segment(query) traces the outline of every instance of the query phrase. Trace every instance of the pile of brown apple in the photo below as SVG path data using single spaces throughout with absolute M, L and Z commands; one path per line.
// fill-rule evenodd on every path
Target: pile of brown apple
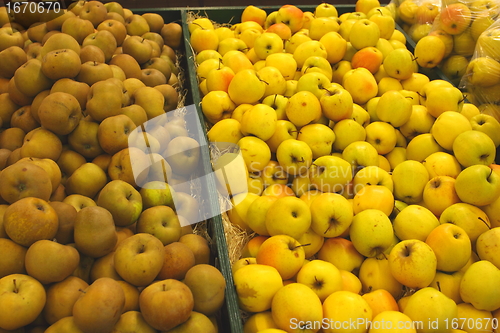
M 5 332 L 217 332 L 215 315 L 224 302 L 225 280 L 220 271 L 211 265 L 210 247 L 207 239 L 193 232 L 192 224 L 196 222 L 198 203 L 191 192 L 189 170 L 200 163 L 199 146 L 193 145 L 182 113 L 172 111 L 178 108 L 180 85 L 177 52 L 181 44 L 181 26 L 177 23 L 166 23 L 161 15 L 154 13 L 135 14 L 116 2 L 78 1 L 62 13 L 30 13 L 29 2 L 21 5 L 19 13 L 11 15 L 4 6 L 0 9 L 0 163 L 0 331 Z M 185 142 L 192 143 L 189 157 L 183 158 L 182 152 Z M 163 119 L 154 126 L 147 125 L 151 119 Z M 134 174 L 134 167 L 139 167 L 141 174 Z

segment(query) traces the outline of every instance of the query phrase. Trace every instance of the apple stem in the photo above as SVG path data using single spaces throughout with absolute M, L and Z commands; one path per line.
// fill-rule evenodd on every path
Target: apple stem
M 204 27 L 198 23 L 196 22 L 194 22 L 190 23 L 198 26 L 202 29 L 204 29 Z
M 488 228 L 489 229 L 491 230 L 491 226 L 489 225 L 488 224 L 482 217 L 478 217 L 478 219 L 484 223 Z
M 84 290 L 80 288 L 77 290 L 85 294 L 86 294 L 85 290 Z
M 13 279 L 14 288 L 13 292 L 15 293 L 19 293 L 17 292 L 19 291 L 16 283 L 16 279 Z
M 441 292 L 440 282 L 438 281 L 436 281 L 436 284 L 439 292 L 440 291 Z
M 459 104 L 465 101 L 466 100 L 466 96 L 463 94 L 462 93 L 462 98 L 459 102 L 458 104 Z
M 418 58 L 418 57 L 413 56 L 412 61 L 416 61 Z
M 312 244 L 310 243 L 306 243 L 308 244 L 302 244 L 294 247 L 292 250 L 294 250 L 300 247 L 309 246 Z

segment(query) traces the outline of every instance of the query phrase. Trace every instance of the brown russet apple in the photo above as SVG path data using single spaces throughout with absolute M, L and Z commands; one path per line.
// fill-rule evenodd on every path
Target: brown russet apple
M 7 167 L 0 172 L 0 182 L 2 185 L 0 188 L 0 195 L 7 203 L 13 203 L 23 198 L 30 197 L 40 198 L 44 200 L 49 200 L 52 190 L 51 180 L 49 174 L 41 167 L 33 163 L 26 161 L 19 161 Z
M 108 117 L 119 115 L 121 111 L 123 98 L 123 90 L 112 80 L 106 80 L 102 81 L 98 81 L 91 86 L 89 92 L 86 105 L 86 113 L 99 123 Z
M 95 258 L 80 253 L 80 261 L 79 266 L 75 270 L 72 275 L 80 278 L 89 284 L 91 283 L 90 278 L 90 271 L 93 264 L 95 260 Z M 75 246 L 74 242 L 73 244 L 68 244 L 71 246 Z
M 75 15 L 79 15 L 83 6 L 83 5 L 87 2 L 83 0 L 79 0 L 74 2 L 73 2 L 68 6 L 67 10 L 72 11 Z
M 27 157 L 48 158 L 54 160 L 58 159 L 62 151 L 62 144 L 61 140 L 57 135 L 50 131 L 41 127 L 39 127 L 29 132 L 25 135 L 23 144 L 20 152 L 22 157 Z
M 204 264 L 209 264 L 210 260 L 210 248 L 207 239 L 197 234 L 187 234 L 180 237 L 179 242 L 180 242 L 188 246 L 193 252 L 195 256 L 195 265 Z
M 7 93 L 8 93 L 8 87 L 10 79 L 0 77 L 0 94 Z M 1 128 L 1 124 L 0 126 Z
M 26 253 L 25 264 L 27 273 L 31 276 L 35 278 L 43 284 L 48 284 L 62 281 L 72 274 L 78 265 L 80 260 L 79 252 L 73 247 L 50 240 L 43 239 L 31 244 Z
M 117 243 L 114 250 L 116 250 L 117 246 L 119 246 L 120 242 L 129 237 L 133 235 L 134 235 L 134 231 L 131 230 L 130 226 L 126 227 L 116 227 L 117 236 L 118 238 Z
M 107 19 L 115 20 L 123 24 L 125 24 L 125 20 L 123 16 L 115 12 L 108 12 L 106 18 Z
M 162 268 L 157 277 L 158 280 L 173 279 L 179 280 L 183 280 L 186 274 L 195 264 L 195 259 L 194 254 L 188 246 L 182 243 L 176 241 L 169 244 L 165 246 L 165 257 L 164 262 Z
M 141 313 L 148 324 L 158 330 L 167 331 L 187 321 L 192 312 L 194 305 L 194 300 L 191 290 L 183 283 L 174 279 L 167 279 L 155 282 L 146 287 L 141 293 L 139 301 Z
M 158 90 L 152 87 L 140 87 L 135 90 L 133 94 L 134 102 L 144 108 L 147 114 L 149 120 L 154 118 L 165 114 L 164 108 L 164 97 L 162 93 Z
M 177 90 L 172 86 L 168 84 L 162 84 L 154 87 L 158 90 L 163 94 L 164 98 L 164 111 L 167 112 L 172 111 L 178 108 L 179 102 L 179 94 Z
M 125 27 L 126 25 L 128 35 L 135 36 L 141 36 L 145 33 L 150 31 L 150 28 L 148 22 L 145 18 L 138 14 L 132 14 L 131 16 L 127 17 L 125 17 Z
M 94 45 L 100 48 L 103 52 L 105 56 L 105 62 L 109 62 L 115 51 L 117 47 L 117 43 L 116 39 L 114 35 L 111 31 L 107 30 L 99 30 L 96 32 L 88 35 L 84 40 L 82 44 L 83 47 L 90 45 Z
M 51 325 L 63 318 L 72 316 L 73 305 L 80 296 L 82 292 L 80 292 L 88 287 L 88 283 L 81 279 L 75 276 L 69 276 L 62 281 L 52 284 L 47 288 L 46 293 L 47 297 L 45 306 L 42 312 L 42 316 L 49 325 Z
M 169 64 L 172 68 L 172 72 L 176 74 L 178 74 L 178 70 L 175 65 L 176 60 L 177 58 L 175 50 L 171 47 L 166 44 L 165 43 L 162 49 L 162 52 L 160 56 L 161 57 L 170 62 L 169 63 Z M 175 66 L 175 70 L 174 68 Z
M 87 46 L 81 48 L 80 56 L 81 62 L 82 64 L 89 61 L 100 63 L 104 63 L 105 61 L 105 55 L 103 51 L 98 47 L 95 45 L 85 45 Z
M 158 45 L 160 53 L 161 55 L 161 51 L 163 47 L 164 43 L 163 37 L 158 33 L 156 32 L 148 32 L 143 35 L 142 36 L 142 37 L 151 41 L 154 41 Z
M 64 21 L 61 27 L 61 32 L 70 35 L 80 44 L 82 44 L 84 39 L 90 34 L 94 32 L 94 28 L 93 24 L 89 21 L 76 16 L 68 18 Z
M 10 99 L 15 103 L 20 106 L 25 106 L 31 104 L 34 98 L 27 95 L 21 92 L 18 88 L 15 79 L 11 79 L 9 82 L 8 87 L 7 87 Z
M 10 153 L 6 163 L 6 166 L 9 166 L 13 164 L 19 160 L 20 158 L 21 160 L 21 148 L 18 148 Z
M 40 123 L 40 120 L 38 114 L 38 110 L 40 105 L 44 98 L 48 96 L 49 95 L 51 91 L 49 90 L 45 90 L 36 95 L 31 104 L 30 112 L 31 112 L 33 118 L 39 123 Z
M 139 126 L 147 121 L 147 116 L 146 112 L 143 107 L 137 104 L 131 104 L 131 105 L 123 107 L 122 110 L 122 114 L 127 116 L 133 121 L 136 126 Z
M 74 242 L 74 223 L 76 216 L 77 212 L 75 208 L 69 204 L 61 201 L 50 201 L 49 204 L 56 212 L 58 216 L 59 225 L 55 238 L 56 241 L 61 244 L 69 244 Z
M 137 127 L 131 118 L 123 114 L 118 114 L 120 115 L 111 116 L 104 119 L 99 125 L 98 134 L 98 138 L 101 148 L 108 154 L 112 155 L 123 149 L 128 147 L 128 135 Z
M 4 277 L 4 276 L 17 273 L 20 274 L 26 274 L 25 263 L 25 259 L 27 248 L 18 244 L 11 240 L 7 238 L 2 237 L 0 240 L 0 250 L 4 255 L 0 257 L 0 278 Z
M 171 333 L 216 333 L 218 332 L 216 319 L 213 315 L 209 317 L 201 313 L 193 310 L 190 316 L 187 321 L 168 331 Z
M 141 80 L 142 81 L 149 87 L 154 87 L 158 85 L 166 84 L 167 80 L 165 76 L 162 72 L 157 69 L 153 68 L 149 68 L 145 69 L 141 69 Z
M 90 86 L 100 81 L 103 81 L 109 78 L 113 78 L 113 72 L 109 65 L 103 62 L 87 61 L 82 63 L 81 68 L 79 73 L 76 78 L 77 81 L 85 82 Z
M 153 282 L 163 266 L 164 258 L 164 246 L 160 240 L 151 234 L 145 233 L 136 233 L 136 234 L 123 240 L 116 249 L 114 258 L 115 268 L 119 275 L 126 281 L 136 286 L 141 287 L 147 286 Z
M 204 264 L 201 264 L 194 266 L 187 272 L 183 281 L 190 289 L 194 297 L 194 306 L 193 310 L 204 314 L 208 316 L 215 314 L 222 306 L 224 302 L 226 282 L 224 277 L 220 271 L 212 265 Z
M 113 72 L 113 77 L 119 79 L 120 81 L 124 81 L 126 78 L 125 72 L 119 67 L 116 65 L 109 65 Z
M 119 319 L 123 310 L 125 303 L 125 296 L 122 287 L 113 279 L 104 277 L 96 280 L 83 290 L 80 296 L 73 305 L 73 315 L 75 323 L 83 332 L 104 333 L 111 332 L 116 323 Z
M 172 23 L 168 23 L 163 26 L 160 32 L 164 40 L 165 44 L 174 49 L 179 49 L 181 45 L 182 39 L 182 26 L 179 24 L 175 22 L 170 22 Z
M 163 17 L 157 13 L 145 13 L 141 15 L 147 22 L 149 26 L 151 32 L 153 32 L 160 33 L 160 32 L 163 27 L 165 23 Z
M 12 127 L 22 129 L 26 133 L 40 126 L 40 125 L 33 117 L 31 113 L 31 105 L 26 105 L 17 110 L 12 116 L 10 123 Z
M 12 151 L 8 150 L 10 149 L 0 148 L 0 171 L 4 169 L 7 165 L 6 166 L 8 158 Z
M 116 20 L 110 19 L 106 19 L 98 25 L 97 29 L 98 31 L 105 30 L 106 30 L 112 33 L 115 38 L 115 39 L 117 46 L 121 46 L 124 40 L 127 35 L 127 31 L 125 25 L 121 22 Z
M 8 237 L 5 231 L 4 224 L 4 214 L 5 210 L 10 206 L 7 204 L 0 204 L 0 237 L 3 238 L 8 238 Z
M 31 41 L 41 43 L 45 35 L 49 30 L 47 29 L 46 22 L 36 22 L 29 26 L 27 31 L 28 37 Z
M 136 232 L 145 232 L 153 235 L 161 241 L 165 245 L 178 241 L 181 235 L 181 226 L 178 218 L 174 210 L 167 206 L 159 205 L 145 209 L 141 214 L 136 225 Z
M 88 159 L 92 159 L 104 152 L 100 146 L 98 140 L 97 135 L 99 124 L 94 121 L 85 120 L 84 117 L 79 123 L 75 130 L 68 135 L 68 142 L 70 147 L 74 150 L 79 153 L 83 156 Z
M 73 194 L 80 194 L 86 196 L 90 198 L 94 198 L 102 188 L 106 185 L 107 181 L 107 176 L 105 172 L 97 165 L 89 162 L 82 165 L 71 174 L 68 178 L 65 184 L 66 192 L 68 195 Z
M 72 132 L 78 125 L 83 116 L 82 110 L 78 101 L 73 95 L 65 92 L 55 92 L 48 95 L 42 102 L 39 107 L 38 112 L 40 123 L 42 127 L 51 131 L 56 134 L 64 136 Z
M 45 200 L 34 197 L 26 197 L 13 203 L 5 210 L 4 217 L 4 224 L 5 230 L 10 239 L 23 246 L 28 247 L 36 241 L 44 239 L 51 239 L 56 235 L 58 227 L 58 217 L 56 212 Z
M 79 82 L 73 79 L 69 78 L 61 78 L 55 82 L 50 90 L 50 94 L 57 92 L 64 92 L 69 94 L 76 98 L 78 101 L 82 110 L 84 110 L 86 106 L 87 97 L 90 87 L 89 85 L 83 82 Z
M 71 49 L 80 55 L 81 46 L 76 39 L 72 36 L 68 34 L 55 31 L 52 35 L 50 32 L 45 35 L 45 37 L 50 36 L 43 42 L 42 40 L 42 48 L 40 53 L 43 58 L 48 52 L 53 51 L 59 49 L 67 49 L 67 48 Z
M 56 162 L 60 169 L 65 183 L 66 179 L 79 167 L 85 163 L 86 163 L 85 157 L 73 150 L 69 149 L 65 147 Z
M 156 333 L 157 331 L 145 321 L 140 311 L 130 310 L 128 311 L 124 311 L 114 328 L 115 332 L 121 332 L 126 331 L 148 333 Z
M 127 79 L 132 78 L 141 79 L 141 68 L 139 64 L 135 58 L 128 54 L 122 53 L 123 54 L 118 54 L 112 57 L 112 58 L 109 62 L 110 65 L 115 65 L 119 67 L 123 70 L 125 74 Z
M 49 51 L 42 59 L 42 71 L 49 79 L 56 80 L 63 78 L 73 78 L 77 76 L 81 68 L 81 60 L 79 55 L 74 51 L 70 49 L 58 49 L 60 50 Z
M 92 282 L 102 277 L 108 277 L 118 281 L 122 279 L 121 278 L 116 271 L 114 265 L 114 251 L 113 251 L 97 259 L 94 262 L 90 271 L 90 281 Z
M 125 305 L 123 310 L 123 314 L 124 313 L 128 311 L 138 311 L 139 309 L 139 297 L 140 293 L 139 288 L 131 284 L 126 281 L 120 279 L 116 281 L 120 284 L 124 291 L 125 295 Z
M 6 49 L 11 46 L 14 46 L 23 47 L 24 43 L 24 39 L 21 32 L 17 29 L 7 26 L 5 27 L 1 27 L 0 30 L 0 51 L 2 51 Z
M 161 54 L 161 48 L 159 44 L 156 41 L 142 37 L 143 38 L 144 38 L 144 41 L 150 44 L 152 48 L 151 58 L 155 57 L 159 57 Z
M 11 127 L 4 130 L 0 133 L 0 148 L 8 149 L 13 152 L 14 150 L 21 147 L 23 143 L 26 133 L 23 129 L 16 127 Z
M 151 44 L 145 39 L 140 36 L 131 36 L 125 39 L 122 44 L 122 50 L 124 54 L 129 54 L 140 64 L 146 63 L 152 56 L 153 48 Z
M 191 175 L 197 171 L 200 166 L 200 146 L 197 140 L 187 136 L 180 136 L 172 139 L 169 143 L 166 150 L 162 154 L 165 158 L 172 168 L 173 173 L 185 176 Z
M 82 195 L 76 194 L 72 194 L 64 198 L 63 203 L 66 203 L 70 205 L 75 208 L 78 213 L 81 210 L 86 207 L 92 207 L 97 206 L 96 202 L 91 198 Z
M 63 184 L 61 182 L 54 191 L 53 189 L 53 191 L 49 200 L 49 202 L 62 202 L 65 198 L 67 195 L 65 192 L 65 188 Z
M 18 163 L 23 162 L 29 162 L 34 164 L 40 167 L 46 171 L 49 176 L 52 187 L 52 194 L 61 182 L 62 176 L 61 170 L 55 161 L 51 159 L 43 158 L 24 157 L 19 160 Z
M 133 78 L 128 78 L 125 80 L 123 82 L 124 87 L 128 94 L 132 96 L 135 102 L 134 94 L 139 88 L 147 86 L 138 78 L 135 78 L 131 77 Z
M 165 77 L 166 78 L 170 78 L 172 71 L 168 61 L 163 58 L 159 57 L 154 57 L 142 65 L 142 68 L 145 69 L 153 68 L 159 70 Z
M 2 93 L 4 94 L 0 94 L 0 117 L 2 120 L 2 125 L 5 129 L 6 128 L 10 126 L 10 120 L 11 118 L 13 113 L 21 107 L 21 106 L 17 104 L 10 98 L 10 94 L 8 93 Z
M 142 211 L 142 198 L 139 192 L 130 184 L 122 180 L 112 180 L 104 186 L 100 192 L 96 202 L 99 206 L 104 208 L 109 211 L 112 215 L 115 225 L 121 227 L 129 226 L 137 221 Z
M 35 58 L 39 60 L 42 60 L 41 53 L 42 44 L 40 42 L 36 42 L 34 43 L 28 44 L 24 49 L 26 53 L 28 61 L 29 60 Z
M 136 147 L 130 147 L 122 150 L 113 155 L 108 170 L 109 177 L 113 180 L 122 180 L 130 184 L 135 187 L 143 185 L 147 180 L 150 163 L 150 159 L 144 151 Z
M 92 163 L 96 164 L 98 166 L 105 172 L 107 172 L 109 165 L 110 164 L 112 155 L 106 154 L 104 153 L 96 157 L 92 160 Z
M 59 34 L 61 34 L 61 32 L 57 30 L 51 30 L 53 31 L 48 31 L 43 37 L 42 42 L 41 40 L 42 48 L 45 43 L 46 43 L 48 39 L 54 35 Z M 42 55 L 42 50 L 40 52 Z
M 108 2 L 103 5 L 106 7 L 108 13 L 115 13 L 119 14 L 123 19 L 124 15 L 124 9 L 122 5 L 118 2 L 114 1 L 110 2 Z
M 46 301 L 46 293 L 43 285 L 34 278 L 25 274 L 10 274 L 0 279 L 0 329 L 4 330 L 8 332 L 20 329 L 24 330 L 23 327 L 35 321 L 42 311 Z
M 48 31 L 51 31 L 56 30 L 61 31 L 63 25 L 65 21 L 71 18 L 75 18 L 76 16 L 73 12 L 69 11 L 65 11 L 62 15 L 54 10 L 52 13 L 53 13 L 51 18 L 45 17 L 39 21 L 47 22 L 46 23 L 46 27 Z M 49 12 L 48 11 L 43 13 L 41 14 L 43 15 Z
M 20 47 L 16 46 L 12 46 L 0 52 L 0 77 L 10 79 L 14 74 L 17 69 L 27 62 L 27 55 L 25 51 Z
M 106 19 L 107 13 L 107 9 L 105 8 L 103 3 L 99 1 L 92 0 L 84 3 L 78 15 L 80 18 L 88 20 L 92 23 L 94 27 L 97 27 L 100 23 Z
M 74 223 L 74 235 L 75 245 L 79 252 L 83 254 L 95 258 L 99 258 L 113 251 L 117 241 L 117 237 L 113 217 L 107 209 L 99 206 L 89 206 L 78 211 Z

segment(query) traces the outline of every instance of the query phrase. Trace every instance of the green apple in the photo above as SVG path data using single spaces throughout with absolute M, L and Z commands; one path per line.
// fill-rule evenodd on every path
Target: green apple
M 429 180 L 425 187 L 423 191 L 423 204 L 433 213 L 437 216 L 440 216 L 443 211 L 448 207 L 453 204 L 460 202 L 460 199 L 456 193 L 455 186 L 455 178 L 448 176 L 435 176 Z
M 439 218 L 440 223 L 450 223 L 461 227 L 468 235 L 473 245 L 475 244 L 478 237 L 483 233 L 490 229 L 490 222 L 488 217 L 484 211 L 477 207 L 466 203 L 455 203 L 444 210 Z
M 455 111 L 445 111 L 437 117 L 432 127 L 430 132 L 440 146 L 447 150 L 452 150 L 454 141 L 459 134 L 472 129 L 472 127 L 469 121 L 466 117 L 459 113 Z
M 323 114 L 331 121 L 338 122 L 344 119 L 347 119 L 351 117 L 353 112 L 353 99 L 349 92 L 343 88 L 335 87 L 325 87 L 323 92 L 320 98 L 320 102 L 322 109 Z
M 413 322 L 422 322 L 423 328 L 418 330 L 421 332 L 434 332 L 438 330 L 444 332 L 451 332 L 451 328 L 447 324 L 456 319 L 458 312 L 456 303 L 438 290 L 431 287 L 424 287 L 411 295 L 404 309 L 403 313 L 407 315 Z
M 321 105 L 319 100 L 312 92 L 308 91 L 298 91 L 289 98 L 288 103 L 286 107 L 286 115 L 289 121 L 291 121 L 298 128 L 306 125 L 318 120 L 322 116 L 321 109 Z
M 362 289 L 364 293 L 380 289 L 383 289 L 389 292 L 395 299 L 399 299 L 403 292 L 403 285 L 395 279 L 390 272 L 388 256 L 382 255 L 384 256 L 366 258 L 359 268 L 359 278 L 362 284 Z
M 481 260 L 487 260 L 494 264 L 498 269 L 500 266 L 500 262 L 499 258 L 495 254 L 495 248 L 499 246 L 500 238 L 500 228 L 493 228 L 481 234 L 478 238 L 476 242 L 476 251 L 478 255 Z
M 427 157 L 436 152 L 444 152 L 445 150 L 437 143 L 435 139 L 431 133 L 424 133 L 416 136 L 408 142 L 406 150 L 406 158 L 412 160 L 423 162 Z
M 293 56 L 289 53 L 274 53 L 269 55 L 265 58 L 265 62 L 266 66 L 271 66 L 277 68 L 281 73 L 285 80 L 293 79 L 294 76 L 297 69 L 297 64 Z
M 311 183 L 315 185 L 320 190 L 323 192 L 330 192 L 334 193 L 343 191 L 348 182 L 352 180 L 352 169 L 351 164 L 340 157 L 328 155 L 326 156 L 322 156 L 315 160 L 310 169 L 310 175 Z
M 282 142 L 289 139 L 297 139 L 298 135 L 296 126 L 288 120 L 277 120 L 276 125 L 276 129 L 273 135 L 265 142 L 268 146 L 272 153 L 276 153 L 277 149 Z
M 424 241 L 413 239 L 401 241 L 393 247 L 389 255 L 389 264 L 390 270 L 395 279 L 405 286 L 412 288 L 425 288 L 432 282 L 435 276 L 436 272 L 437 259 L 431 247 L 427 245 Z
M 296 275 L 304 263 L 305 255 L 304 249 L 296 239 L 288 235 L 280 234 L 267 238 L 260 246 L 256 257 L 257 261 L 257 265 L 261 264 L 274 267 L 279 273 L 282 279 L 285 280 L 289 279 Z
M 400 240 L 417 239 L 423 241 L 425 241 L 430 232 L 435 228 L 440 225 L 438 218 L 428 209 L 419 205 L 411 204 L 410 205 L 401 210 L 394 220 L 393 225 L 395 234 Z
M 367 69 L 363 67 L 360 67 L 355 69 L 350 70 L 345 73 L 342 80 L 342 86 L 351 94 L 354 103 L 362 105 L 369 101 L 373 97 L 377 96 L 378 92 L 378 86 L 376 81 L 372 73 Z
M 275 110 L 271 107 L 267 105 L 259 103 L 255 105 L 243 114 L 241 121 L 241 131 L 243 135 L 252 135 L 256 136 L 262 140 L 266 141 L 271 138 L 274 133 L 276 129 L 277 117 Z
M 314 291 L 322 302 L 331 294 L 342 289 L 342 278 L 339 269 L 329 262 L 316 259 L 305 264 L 299 271 L 297 275 L 297 282 L 306 285 Z
M 377 151 L 375 147 L 369 143 L 365 141 L 356 141 L 349 144 L 342 152 L 342 158 L 349 163 L 354 171 L 356 171 L 361 168 L 372 165 L 373 166 L 378 166 L 379 162 L 379 156 Z
M 215 90 L 210 92 L 203 97 L 201 103 L 202 112 L 210 123 L 214 124 L 223 119 L 231 117 L 233 110 L 235 110 L 236 106 L 226 91 L 219 91 Z
M 378 40 L 381 36 L 379 26 L 374 22 L 368 19 L 364 18 L 359 20 L 353 24 L 350 30 L 349 37 L 349 41 L 355 49 L 360 50 L 365 47 L 373 46 L 373 47 L 377 44 Z
M 500 175 L 494 172 L 489 166 L 483 165 L 473 165 L 462 170 L 456 179 L 455 188 L 459 197 L 463 202 L 479 206 L 483 206 L 493 203 L 500 195 Z
M 500 307 L 500 290 L 496 287 L 500 282 L 500 270 L 492 263 L 486 260 L 481 260 L 474 263 L 465 271 L 460 284 L 460 295 L 463 301 L 467 303 L 471 303 L 475 308 L 479 310 L 494 311 Z
M 266 88 L 263 97 L 264 98 L 271 95 L 281 95 L 285 93 L 286 89 L 286 80 L 278 69 L 274 67 L 270 66 L 265 66 L 257 71 L 257 75 L 265 84 Z
M 326 88 L 332 81 L 324 74 L 320 72 L 307 72 L 301 76 L 298 80 L 297 85 L 297 91 L 308 91 L 313 93 L 317 97 L 318 101 L 324 93 Z
M 266 83 L 261 80 L 258 76 L 255 70 L 249 69 L 243 69 L 235 74 L 228 87 L 228 92 L 229 96 L 233 102 L 237 105 L 246 103 L 253 104 L 260 100 L 264 95 L 266 87 Z
M 444 57 L 446 49 L 446 47 L 444 43 L 438 36 L 427 35 L 420 39 L 417 43 L 414 50 L 414 54 L 417 62 L 420 67 L 425 68 L 433 68 L 440 64 Z
M 314 232 L 325 237 L 336 237 L 342 235 L 351 225 L 353 217 L 353 211 L 352 206 L 342 195 L 335 193 L 322 193 L 311 201 L 310 205 L 311 217 L 311 227 Z
M 331 128 L 325 125 L 321 124 L 310 124 L 301 128 L 297 136 L 297 140 L 305 142 L 311 149 L 312 153 L 312 158 L 315 159 L 321 156 L 328 155 L 332 152 L 332 146 L 335 140 L 335 134 Z
M 273 32 L 265 32 L 256 37 L 254 44 L 254 49 L 258 58 L 265 60 L 270 54 L 279 53 L 283 52 L 284 47 L 284 43 L 280 36 Z
M 380 155 L 384 155 L 388 153 L 396 146 L 396 142 L 397 138 L 395 129 L 391 124 L 381 121 L 374 121 L 365 127 L 366 133 L 366 141 L 374 146 Z
M 308 206 L 304 201 L 292 196 L 286 196 L 278 199 L 268 209 L 265 220 L 266 228 L 270 236 L 279 235 L 287 235 L 297 239 L 301 237 L 311 226 L 311 212 Z
M 306 60 L 307 59 L 312 56 L 316 56 L 321 57 L 327 59 L 327 51 L 324 45 L 320 41 L 314 40 L 309 41 L 305 41 L 296 47 L 293 53 L 294 58 L 297 63 L 297 68 L 302 68 Z
M 500 144 L 500 124 L 498 120 L 492 116 L 485 114 L 479 114 L 470 118 L 471 125 L 473 130 L 481 131 L 489 136 L 493 141 L 497 148 Z
M 296 175 L 303 174 L 307 172 L 312 162 L 313 154 L 310 146 L 306 142 L 295 139 L 289 139 L 282 142 L 278 147 L 276 153 L 276 157 L 280 166 L 284 169 L 287 174 L 292 175 Z
M 417 161 L 411 160 L 406 160 L 395 167 L 392 173 L 392 177 L 394 182 L 394 195 L 396 199 L 403 201 L 409 204 L 414 204 L 420 202 L 423 196 L 423 190 L 429 179 L 429 173 L 423 164 Z
M 354 176 L 353 181 L 354 192 L 355 194 L 359 191 L 364 187 L 368 185 L 381 185 L 387 187 L 392 193 L 394 185 L 391 175 L 389 173 L 378 166 L 367 166 L 358 171 Z
M 492 139 L 486 134 L 482 132 L 474 130 L 469 130 L 459 134 L 453 142 L 453 154 L 461 165 L 465 168 L 476 164 L 489 165 L 495 161 L 496 153 L 496 146 Z
M 350 144 L 357 141 L 364 141 L 366 138 L 366 131 L 364 126 L 353 119 L 343 119 L 335 123 L 333 129 L 335 136 L 335 141 L 333 142 L 333 146 L 334 150 L 341 152 Z
M 470 258 L 472 249 L 470 239 L 466 232 L 461 227 L 448 223 L 438 225 L 429 233 L 425 241 L 433 250 L 437 259 L 437 269 L 446 272 L 454 272 L 459 270 L 465 266 Z
M 390 247 L 392 243 L 394 235 L 394 231 L 391 222 L 385 213 L 377 209 L 366 209 L 355 215 L 350 226 L 349 233 L 351 241 L 358 252 L 367 257 L 375 257 L 382 253 Z
M 380 98 L 379 102 L 377 103 L 376 110 L 377 117 L 382 121 L 388 122 L 395 127 L 399 127 L 404 125 L 410 118 L 412 113 L 412 105 L 410 100 L 404 96 L 397 90 L 391 90 L 384 93 Z

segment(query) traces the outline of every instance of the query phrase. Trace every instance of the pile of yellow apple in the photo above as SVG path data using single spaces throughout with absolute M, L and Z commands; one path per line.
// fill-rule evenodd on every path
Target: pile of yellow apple
M 198 202 L 191 193 L 190 174 L 200 163 L 199 149 L 190 137 L 182 113 L 172 112 L 179 104 L 177 54 L 181 44 L 182 29 L 179 23 L 168 23 L 157 13 L 135 14 L 116 2 L 78 1 L 62 12 L 28 12 L 43 9 L 25 1 L 12 16 L 6 7 L 0 8 L 0 332 L 82 332 L 86 333 L 133 332 L 217 332 L 216 316 L 225 299 L 225 280 L 221 272 L 211 264 L 210 244 L 207 239 L 193 232 L 192 224 L 197 222 Z
M 270 13 L 254 6 L 244 7 L 240 23 L 218 27 L 207 17 L 199 17 L 190 22 L 191 46 L 195 49 L 202 110 L 210 127 L 207 137 L 224 153 L 213 162 L 222 194 L 228 194 L 234 206 L 227 212 L 231 223 L 254 236 L 241 250 L 241 256 L 233 261 L 233 276 L 240 307 L 250 315 L 244 324 L 244 333 L 312 332 L 499 332 L 500 306 L 500 169 L 495 163 L 496 149 L 500 144 L 500 124 L 493 116 L 482 114 L 474 104 L 464 103 L 463 93 L 446 80 L 432 80 L 418 72 L 420 62 L 431 57 L 433 49 L 409 51 L 391 16 L 370 1 L 358 0 L 356 7 L 366 18 L 357 13 L 338 14 L 334 5 L 319 4 L 312 13 L 291 5 L 285 5 Z
M 486 46 L 490 50 L 488 56 L 494 55 L 492 59 L 497 59 L 500 55 L 500 43 L 498 39 L 499 33 L 494 30 L 481 36 L 497 19 L 500 12 L 500 2 L 496 0 L 456 1 L 436 4 L 425 2 L 419 5 L 413 0 L 405 0 L 399 6 L 396 11 L 397 20 L 414 41 L 418 43 L 424 36 L 436 36 L 445 44 L 438 43 L 435 37 L 432 43 L 434 51 L 441 58 L 434 66 L 439 65 L 444 74 L 457 86 L 466 72 L 472 70 L 468 65 L 476 49 L 481 50 Z M 491 68 L 492 73 L 499 70 L 496 68 Z M 477 105 L 476 100 L 471 97 L 471 101 Z M 491 49 L 489 45 L 498 44 Z M 428 9 L 423 11 L 422 6 Z

